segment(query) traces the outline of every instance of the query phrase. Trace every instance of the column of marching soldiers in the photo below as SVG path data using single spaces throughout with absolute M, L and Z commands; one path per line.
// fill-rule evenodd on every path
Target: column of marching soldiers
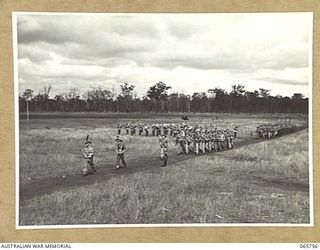
M 233 140 L 237 137 L 237 128 L 235 127 L 233 131 L 227 129 L 223 130 L 219 130 L 212 125 L 203 127 L 198 125 L 192 126 L 186 124 L 188 123 L 170 124 L 151 124 L 153 125 L 138 123 L 129 123 L 125 124 L 117 124 L 118 135 L 116 139 L 117 144 L 116 155 L 117 153 L 116 169 L 120 170 L 120 162 L 125 167 L 127 166 L 124 155 L 126 149 L 124 143 L 120 138 L 120 135 L 124 134 L 129 135 L 141 135 L 159 137 L 160 145 L 160 158 L 162 162 L 162 166 L 166 166 L 168 158 L 168 146 L 167 135 L 175 138 L 176 145 L 179 145 L 180 150 L 177 152 L 180 154 L 187 154 L 191 151 L 196 155 L 209 153 L 207 152 L 221 151 L 234 148 Z M 94 150 L 89 139 L 89 135 L 87 135 L 84 152 L 83 154 L 87 164 L 83 170 L 82 176 L 87 176 L 88 174 L 92 174 L 96 172 L 96 166 L 93 161 L 94 155 Z M 122 131 L 123 128 L 126 131 Z
M 257 126 L 256 131 L 258 137 L 265 139 L 271 139 L 282 134 L 286 134 L 294 132 L 296 128 L 296 124 L 289 120 L 285 120 L 277 123 L 272 124 L 272 123 L 261 124 Z
M 192 152 L 196 155 L 205 154 L 211 152 L 215 152 L 232 149 L 234 146 L 234 140 L 237 136 L 238 131 L 237 128 L 220 130 L 216 126 L 210 125 L 200 126 L 196 125 L 194 126 L 188 125 L 186 122 L 174 124 L 162 123 L 148 125 L 148 123 L 135 123 L 117 124 L 117 131 L 118 135 L 116 140 L 117 144 L 117 148 L 116 152 L 117 156 L 116 169 L 120 169 L 120 161 L 125 168 L 127 165 L 124 157 L 125 147 L 123 142 L 120 138 L 121 134 L 132 135 L 160 137 L 160 159 L 163 161 L 162 166 L 166 166 L 168 157 L 168 144 L 167 137 L 170 136 L 175 139 L 175 143 L 179 146 L 178 154 L 188 154 Z M 271 139 L 282 134 L 286 134 L 294 132 L 296 128 L 296 125 L 290 121 L 284 121 L 273 124 L 268 123 L 259 125 L 256 129 L 257 136 L 264 139 Z M 94 151 L 88 135 L 86 139 L 84 156 L 87 162 L 87 166 L 83 170 L 83 176 L 89 175 L 90 168 L 92 173 L 96 172 L 95 164 L 93 163 Z
M 124 134 L 128 135 L 151 136 L 160 137 L 160 142 L 169 136 L 175 139 L 176 145 L 179 145 L 179 154 L 188 154 L 192 152 L 196 155 L 205 154 L 210 152 L 214 152 L 232 149 L 234 145 L 234 140 L 237 136 L 237 126 L 233 130 L 229 129 L 221 130 L 212 125 L 198 126 L 199 125 L 192 126 L 185 123 L 172 124 L 162 123 L 158 124 L 136 123 L 118 124 L 117 128 L 118 130 L 118 135 Z

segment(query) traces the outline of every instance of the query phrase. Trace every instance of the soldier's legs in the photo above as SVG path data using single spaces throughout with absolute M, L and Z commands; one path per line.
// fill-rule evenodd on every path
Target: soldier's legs
M 167 153 L 165 153 L 162 159 L 163 163 L 162 162 L 162 167 L 166 166 L 167 164 L 168 157 Z
M 124 154 L 121 154 L 120 157 L 121 160 L 123 165 L 125 166 L 123 167 L 127 167 L 127 165 L 124 158 Z
M 181 149 L 181 153 L 185 153 L 183 154 L 187 153 L 185 151 L 185 145 L 183 144 L 180 145 Z
M 210 151 L 210 144 L 209 140 L 206 144 L 206 148 L 209 153 Z
M 121 155 L 117 154 L 116 165 L 116 169 L 119 169 L 120 168 L 119 164 L 120 166 L 120 156 Z
M 93 162 L 92 163 L 91 159 L 87 159 L 85 167 L 84 167 L 82 172 L 82 176 L 86 176 L 86 175 L 90 174 L 89 169 L 92 169 L 93 170 L 92 166 Z
M 96 169 L 95 166 L 93 162 L 93 157 L 91 160 L 90 158 L 88 162 L 90 166 L 94 173 L 95 171 L 96 173 Z
M 84 176 L 88 175 L 88 171 L 87 164 L 86 165 L 83 169 L 82 174 L 82 176 Z
M 205 153 L 205 143 L 203 142 L 201 142 L 201 150 L 204 155 Z
M 185 151 L 187 155 L 189 152 L 189 144 L 187 143 L 185 143 Z

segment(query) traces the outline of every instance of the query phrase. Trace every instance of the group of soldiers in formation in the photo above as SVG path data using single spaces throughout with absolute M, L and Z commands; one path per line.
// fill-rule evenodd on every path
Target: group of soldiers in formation
M 220 151 L 230 149 L 232 149 L 234 145 L 233 141 L 237 136 L 237 126 L 232 130 L 227 129 L 223 130 L 218 129 L 212 125 L 208 126 L 191 126 L 184 122 L 185 123 L 162 123 L 148 124 L 136 123 L 118 124 L 117 128 L 119 137 L 123 132 L 127 135 L 154 136 L 159 137 L 160 147 L 160 157 L 163 162 L 161 166 L 166 166 L 168 157 L 167 153 L 168 151 L 168 144 L 167 137 L 169 136 L 175 139 L 175 142 L 178 147 L 178 154 L 188 154 L 191 152 L 197 155 Z
M 208 126 L 189 125 L 185 122 L 181 123 L 159 123 L 150 125 L 146 123 L 136 123 L 118 124 L 117 127 L 116 150 L 115 150 L 117 157 L 116 166 L 116 170 L 120 170 L 120 163 L 122 163 L 122 167 L 127 167 L 124 155 L 126 149 L 124 142 L 119 138 L 123 133 L 127 135 L 153 136 L 159 138 L 160 150 L 160 158 L 162 162 L 162 166 L 166 166 L 168 158 L 168 136 L 174 138 L 179 154 L 188 154 L 191 152 L 197 155 L 226 150 L 234 148 L 234 139 L 237 138 L 238 131 L 237 127 L 230 129 L 221 130 L 212 125 Z M 258 126 L 256 130 L 258 137 L 269 139 L 278 135 L 281 131 L 292 132 L 295 128 L 295 124 L 289 121 L 285 121 L 274 124 L 263 124 Z M 83 176 L 95 173 L 96 169 L 93 162 L 94 154 L 94 150 L 87 136 L 85 146 L 84 155 L 87 165 L 83 170 Z
M 295 130 L 296 126 L 293 122 L 289 121 L 282 121 L 284 122 L 280 122 L 273 124 L 269 123 L 265 124 L 261 124 L 258 126 L 257 127 L 256 132 L 259 138 L 270 139 L 275 137 L 283 132 L 284 133 L 292 132 Z
M 118 136 L 115 140 L 117 145 L 115 150 L 117 157 L 116 166 L 116 170 L 120 169 L 120 163 L 122 163 L 122 168 L 127 166 L 124 155 L 125 151 L 125 147 L 124 142 L 119 138 L 122 133 L 122 128 L 125 128 L 125 134 L 128 135 L 153 136 L 159 138 L 161 166 L 166 166 L 168 158 L 168 136 L 169 136 L 175 139 L 175 144 L 179 147 L 178 154 L 188 154 L 192 152 L 196 155 L 205 154 L 211 152 L 215 152 L 234 148 L 233 147 L 233 142 L 237 135 L 237 126 L 232 131 L 228 129 L 222 130 L 218 130 L 217 127 L 212 126 L 190 126 L 185 123 L 169 124 L 151 124 L 153 125 L 138 123 L 139 124 L 129 123 L 123 125 L 118 124 L 117 128 L 118 132 Z M 94 150 L 91 141 L 88 140 L 89 136 L 86 137 L 85 148 L 83 154 L 87 164 L 83 170 L 83 176 L 97 172 L 93 161 L 94 155 Z

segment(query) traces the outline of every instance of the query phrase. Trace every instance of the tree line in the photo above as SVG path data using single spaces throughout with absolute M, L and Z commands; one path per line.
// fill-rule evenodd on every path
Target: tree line
M 65 92 L 54 96 L 54 98 L 48 98 L 52 86 L 46 85 L 37 95 L 32 89 L 26 89 L 19 98 L 19 112 L 26 112 L 28 108 L 32 112 L 184 112 L 182 113 L 193 112 L 238 113 L 242 112 L 249 113 L 308 113 L 308 98 L 304 98 L 300 93 L 295 94 L 291 97 L 271 96 L 269 90 L 263 88 L 253 91 L 246 91 L 244 85 L 240 84 L 232 85 L 232 89 L 229 93 L 225 90 L 221 88 L 216 88 L 210 89 L 206 92 L 195 92 L 191 95 L 175 92 L 168 95 L 168 90 L 172 88 L 163 82 L 158 82 L 149 88 L 146 94 L 142 97 L 138 98 L 134 91 L 135 86 L 130 84 L 126 83 L 120 85 L 121 92 L 117 95 L 114 90 L 104 89 L 100 86 L 92 88 L 81 95 L 80 90 L 76 88 L 72 88 Z

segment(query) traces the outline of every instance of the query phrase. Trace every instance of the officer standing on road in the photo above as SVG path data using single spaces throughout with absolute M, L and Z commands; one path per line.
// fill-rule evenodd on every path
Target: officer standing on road
M 117 143 L 117 147 L 116 151 L 117 157 L 116 166 L 116 170 L 119 170 L 120 168 L 120 161 L 122 162 L 123 166 L 123 167 L 127 167 L 126 163 L 124 158 L 125 146 L 122 140 L 117 137 L 117 139 L 115 140 Z
M 91 144 L 91 141 L 86 140 L 84 152 L 83 154 L 85 159 L 87 163 L 87 165 L 83 170 L 83 175 L 81 176 L 87 176 L 89 174 L 89 170 L 88 165 L 92 171 L 92 173 L 96 172 L 96 170 L 95 166 L 93 162 L 94 154 L 94 150 Z

